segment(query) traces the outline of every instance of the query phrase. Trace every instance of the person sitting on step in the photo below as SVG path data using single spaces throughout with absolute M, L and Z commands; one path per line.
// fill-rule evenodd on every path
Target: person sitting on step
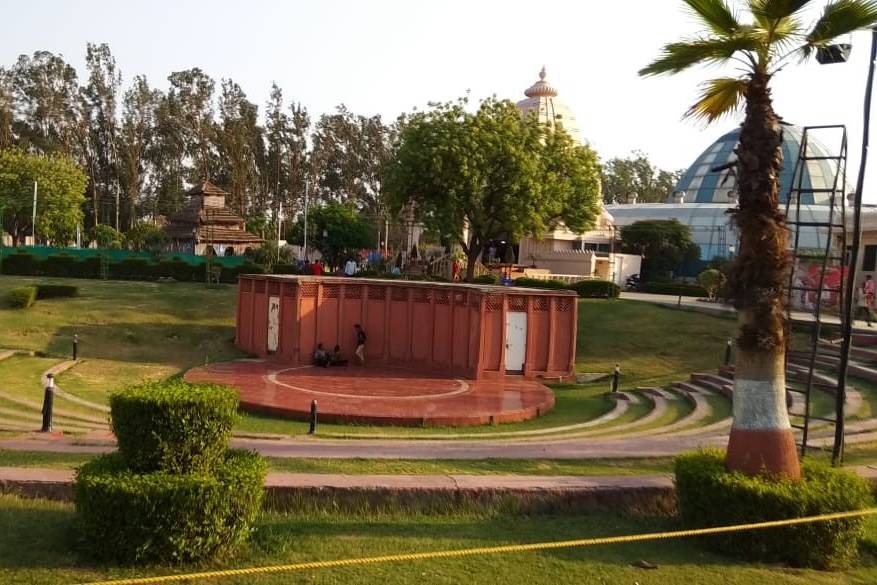
M 329 367 L 330 358 L 329 354 L 324 348 L 322 343 L 318 343 L 318 344 L 314 352 L 314 365 L 320 367 Z
M 340 345 L 336 345 L 333 350 L 331 354 L 330 361 L 330 366 L 347 366 L 349 360 L 343 359 L 340 348 Z

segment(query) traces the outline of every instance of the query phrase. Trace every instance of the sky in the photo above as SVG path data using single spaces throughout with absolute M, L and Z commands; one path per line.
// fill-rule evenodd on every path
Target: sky
M 548 79 L 577 117 L 581 132 L 604 160 L 643 150 L 657 166 L 670 170 L 686 168 L 714 140 L 740 123 L 740 118 L 727 118 L 708 126 L 681 118 L 703 80 L 728 74 L 728 68 L 696 69 L 666 78 L 640 78 L 636 72 L 658 55 L 661 45 L 695 33 L 700 29 L 679 0 L 560 0 L 550 3 L 510 0 L 445 0 L 441 2 L 373 0 L 173 0 L 130 1 L 80 0 L 31 0 L 7 5 L 0 40 L 0 65 L 10 65 L 22 54 L 45 49 L 62 55 L 84 76 L 85 43 L 108 43 L 127 83 L 135 74 L 145 74 L 152 85 L 165 90 L 170 72 L 198 66 L 215 79 L 232 78 L 241 85 L 251 101 L 264 106 L 272 81 L 283 87 L 285 98 L 303 103 L 314 118 L 342 103 L 357 114 L 379 114 L 388 120 L 431 101 L 452 100 L 469 92 L 474 99 L 493 95 L 518 101 L 544 64 Z M 854 43 L 850 62 L 841 65 L 793 64 L 774 79 L 775 110 L 788 122 L 802 125 L 847 124 L 850 144 L 849 176 L 853 179 L 858 168 L 862 123 L 862 105 L 868 64 L 869 34 L 863 31 L 842 40 Z M 866 202 L 877 203 L 877 160 L 871 160 L 863 192 Z M 816 0 L 808 16 L 815 17 L 825 2 Z M 834 140 L 826 146 L 836 151 L 840 141 Z

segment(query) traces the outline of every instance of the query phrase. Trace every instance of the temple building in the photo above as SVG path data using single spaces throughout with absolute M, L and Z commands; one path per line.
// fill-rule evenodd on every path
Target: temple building
M 203 181 L 188 191 L 189 201 L 184 209 L 168 217 L 168 223 L 164 228 L 171 241 L 171 248 L 178 251 L 203 255 L 210 245 L 218 255 L 229 256 L 242 254 L 246 248 L 257 248 L 263 245 L 264 239 L 245 230 L 245 220 L 225 207 L 226 192 L 209 181 Z
M 562 224 L 536 238 L 523 238 L 519 244 L 518 264 L 531 267 L 524 271 L 528 276 L 573 281 L 591 278 L 609 280 L 622 285 L 627 277 L 640 271 L 641 256 L 621 254 L 616 251 L 616 237 L 614 217 L 603 208 L 592 230 L 581 233 L 572 232 Z M 534 113 L 541 123 L 553 129 L 560 127 L 570 135 L 577 144 L 586 144 L 579 127 L 574 113 L 562 100 L 558 99 L 559 91 L 546 80 L 546 71 L 544 65 L 539 74 L 539 80 L 524 91 L 526 98 L 516 103 L 524 114 Z

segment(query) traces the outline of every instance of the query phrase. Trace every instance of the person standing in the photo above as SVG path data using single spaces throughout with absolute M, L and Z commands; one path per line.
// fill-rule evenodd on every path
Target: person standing
M 344 266 L 344 274 L 349 277 L 355 276 L 357 269 L 356 262 L 352 259 L 348 259 Z
M 358 365 L 363 366 L 365 365 L 365 345 L 367 337 L 364 330 L 360 324 L 355 324 L 354 327 L 356 334 L 356 345 L 354 355 L 357 361 Z
M 867 323 L 869 327 L 872 327 L 873 312 L 875 299 L 875 290 L 877 290 L 877 286 L 875 286 L 875 282 L 870 275 L 867 275 L 862 287 L 863 295 L 864 295 Z

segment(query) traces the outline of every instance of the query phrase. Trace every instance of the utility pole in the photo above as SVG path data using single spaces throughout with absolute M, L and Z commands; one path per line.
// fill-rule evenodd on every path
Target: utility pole
M 32 221 L 32 245 L 36 246 L 36 220 L 37 202 L 38 184 L 36 180 L 34 182 L 33 200 Z
M 117 183 L 115 191 L 115 229 L 120 232 L 120 208 L 119 210 L 120 202 L 120 189 Z
M 308 234 L 308 181 L 309 180 L 305 179 L 304 184 L 304 219 L 303 223 L 304 225 L 303 246 L 303 250 L 304 260 L 306 261 L 308 257 L 308 240 L 307 242 Z
M 278 250 L 280 247 L 281 234 L 282 214 L 282 201 L 280 201 L 278 205 L 278 214 L 276 219 L 277 223 L 277 244 Z

